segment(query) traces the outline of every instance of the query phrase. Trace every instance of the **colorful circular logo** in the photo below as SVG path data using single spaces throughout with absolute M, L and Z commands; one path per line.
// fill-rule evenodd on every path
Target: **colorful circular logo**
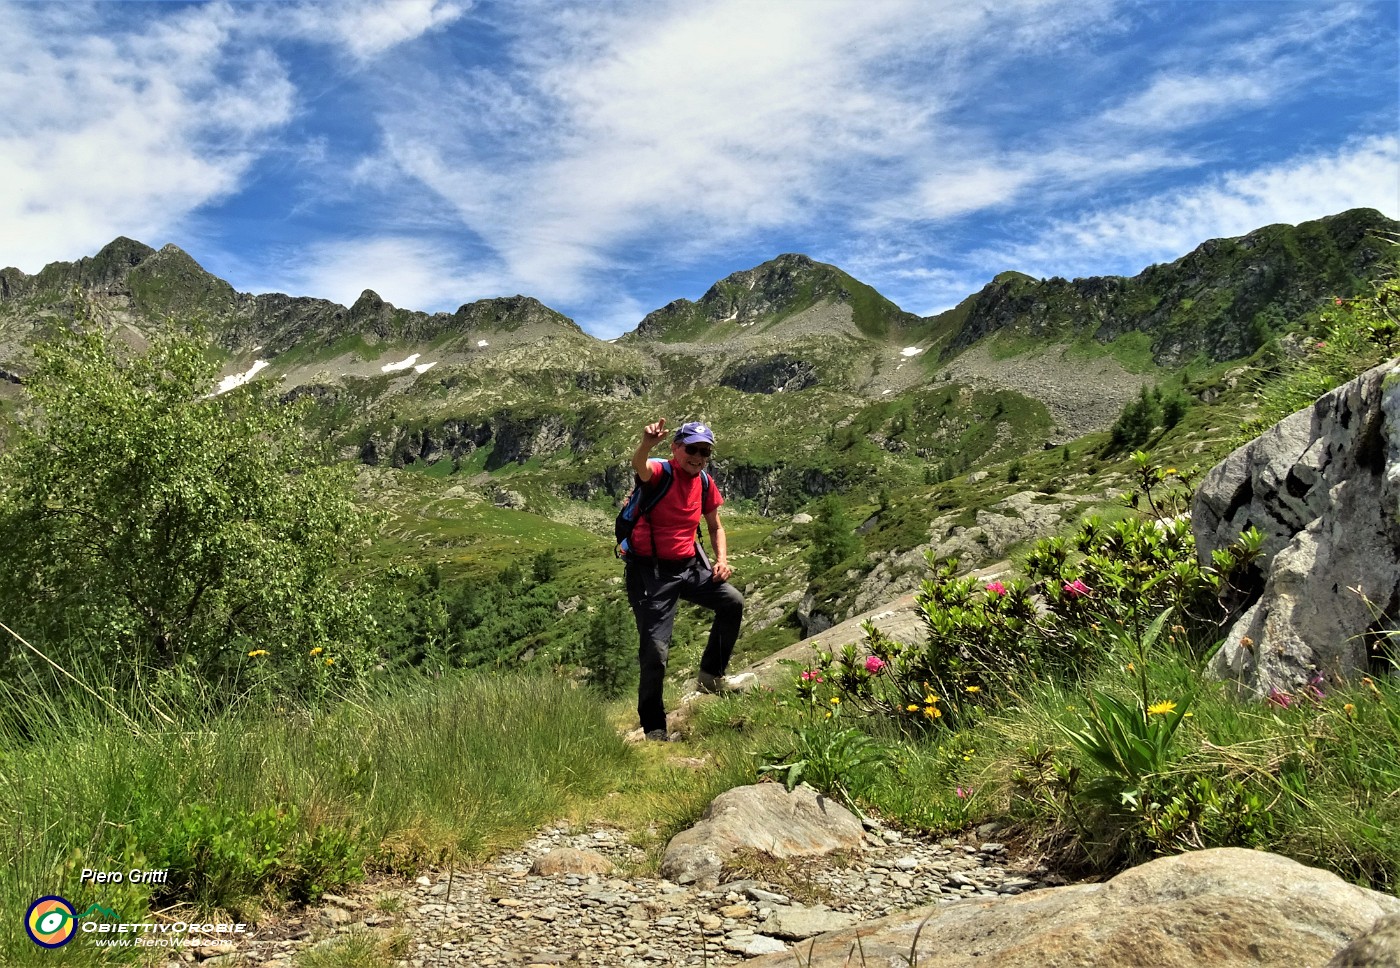
M 28 935 L 39 946 L 51 949 L 61 947 L 73 938 L 76 932 L 77 923 L 73 906 L 61 896 L 45 896 L 35 901 L 29 908 L 25 917 L 25 924 Z

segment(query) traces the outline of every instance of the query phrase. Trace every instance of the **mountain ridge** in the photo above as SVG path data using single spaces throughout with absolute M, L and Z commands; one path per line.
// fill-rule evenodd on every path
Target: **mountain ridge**
M 946 313 L 918 318 L 834 266 L 792 252 L 718 280 L 698 301 L 676 300 L 647 315 L 635 330 L 615 342 L 599 340 L 535 298 L 522 295 L 466 302 L 454 313 L 424 313 L 396 308 L 368 289 L 349 307 L 310 297 L 239 294 L 174 245 L 159 250 L 122 237 L 78 263 L 52 263 L 34 277 L 9 268 L 0 275 L 0 423 L 24 373 L 24 341 L 74 317 L 76 296 L 102 321 L 138 335 L 171 319 L 202 325 L 228 375 L 275 381 L 284 399 L 308 398 L 310 425 L 345 459 L 404 464 L 441 462 L 473 474 L 528 467 L 551 489 L 614 487 L 608 469 L 635 446 L 631 430 L 652 413 L 686 414 L 730 429 L 727 449 L 747 456 L 725 467 L 741 496 L 778 504 L 834 488 L 992 464 L 1108 426 L 1142 388 L 1180 378 L 1181 364 L 1238 358 L 1336 296 L 1347 298 L 1396 265 L 1400 249 L 1379 240 L 1400 233 L 1400 224 L 1372 210 L 1356 210 L 1295 226 L 1268 226 L 1236 239 L 1210 240 L 1174 262 L 1148 267 L 1136 276 L 1042 280 L 1008 269 Z
M 1400 235 L 1400 224 L 1372 209 L 1356 209 L 1312 221 L 1264 226 L 1243 236 L 1207 240 L 1177 260 L 1145 267 L 1138 275 L 1040 279 L 1007 269 L 951 309 L 925 318 L 912 314 L 841 269 L 799 253 L 787 253 L 714 282 L 699 300 L 677 299 L 653 311 L 615 341 L 598 341 L 571 319 L 531 296 L 491 297 L 464 303 L 453 313 L 429 313 L 395 307 L 367 288 L 349 308 L 319 297 L 240 293 L 172 243 L 158 249 L 121 235 L 89 258 L 49 264 L 32 276 L 12 266 L 0 270 L 0 310 L 13 318 L 28 308 L 34 317 L 71 314 L 75 287 L 117 313 L 158 318 L 181 316 L 207 324 L 225 350 L 233 352 L 258 344 L 276 354 L 300 344 L 323 345 L 352 334 L 380 341 L 465 343 L 471 336 L 550 336 L 658 349 L 782 339 L 786 324 L 825 305 L 849 307 L 849 326 L 836 317 L 833 334 L 875 340 L 901 338 L 939 345 L 939 359 L 946 360 L 987 337 L 1010 330 L 1036 340 L 1053 341 L 1087 335 L 1105 344 L 1134 329 L 1153 334 L 1153 357 L 1160 365 L 1177 366 L 1199 352 L 1219 361 L 1250 352 L 1248 328 L 1261 318 L 1265 325 L 1284 320 L 1329 295 L 1348 295 L 1387 260 L 1379 238 Z

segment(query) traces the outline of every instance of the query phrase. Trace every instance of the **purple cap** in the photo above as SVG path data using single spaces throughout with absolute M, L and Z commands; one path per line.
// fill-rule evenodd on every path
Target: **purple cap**
M 714 446 L 714 437 L 710 427 L 700 422 L 687 422 L 677 430 L 673 442 L 679 444 L 687 444 L 699 442 L 704 442 Z

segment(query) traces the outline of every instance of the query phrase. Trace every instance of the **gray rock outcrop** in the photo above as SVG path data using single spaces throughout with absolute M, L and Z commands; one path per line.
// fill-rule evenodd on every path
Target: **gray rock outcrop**
M 801 963 L 816 968 L 846 965 L 853 949 L 870 965 L 903 965 L 916 962 L 922 968 L 966 968 L 991 964 L 1003 968 L 1066 968 L 1085 965 L 1151 965 L 1155 968 L 1219 968 L 1320 966 L 1386 916 L 1400 913 L 1400 898 L 1354 886 L 1334 875 L 1273 854 L 1227 847 L 1163 858 L 1124 872 L 1106 883 L 1068 886 L 997 899 L 972 899 L 893 915 L 797 945 Z M 793 964 L 792 952 L 749 961 L 754 968 Z
M 1369 931 L 1349 944 L 1328 963 L 1327 968 L 1400 968 L 1400 915 L 1390 915 L 1376 922 Z
M 702 887 L 716 886 L 725 863 L 743 851 L 760 852 L 779 859 L 828 854 L 837 850 L 859 848 L 863 841 L 863 825 L 850 811 L 804 784 L 789 792 L 780 784 L 764 783 L 731 789 L 713 800 L 696 825 L 676 835 L 668 844 L 660 867 L 661 875 L 679 884 L 695 884 Z
M 1400 370 L 1394 360 L 1319 398 L 1313 406 L 1295 413 L 1231 455 L 1209 472 L 1198 490 L 1193 506 L 1193 527 L 1203 563 L 1250 525 L 1263 531 L 1262 592 L 1233 625 L 1211 665 L 1212 673 L 1233 679 L 1258 696 L 1291 691 L 1317 676 L 1342 677 L 1367 672 L 1383 632 L 1390 631 L 1400 598 Z

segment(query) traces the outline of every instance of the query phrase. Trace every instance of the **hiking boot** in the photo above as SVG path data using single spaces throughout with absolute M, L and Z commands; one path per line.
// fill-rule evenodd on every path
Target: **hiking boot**
M 699 693 L 713 695 L 738 693 L 747 691 L 758 679 L 752 673 L 734 677 L 712 675 L 703 671 L 699 671 L 696 688 Z
M 645 739 L 651 741 L 667 742 L 670 738 L 668 732 L 664 729 L 654 729 L 645 733 Z

